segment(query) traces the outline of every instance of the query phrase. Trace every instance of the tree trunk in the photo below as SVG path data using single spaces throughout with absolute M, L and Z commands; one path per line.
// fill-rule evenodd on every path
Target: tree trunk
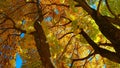
M 39 54 L 41 58 L 42 63 L 44 67 L 45 68 L 54 68 L 54 67 L 50 59 L 51 55 L 50 56 L 49 44 L 45 41 L 47 41 L 46 38 L 46 37 L 41 25 L 36 21 L 34 24 L 34 28 L 37 30 L 33 33 L 36 44 L 37 49 Z

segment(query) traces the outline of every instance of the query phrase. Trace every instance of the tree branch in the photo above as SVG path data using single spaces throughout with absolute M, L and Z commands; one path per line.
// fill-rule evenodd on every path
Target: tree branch
M 108 50 L 98 47 L 98 45 L 92 40 L 90 38 L 83 30 L 82 28 L 81 31 L 80 35 L 81 33 L 86 40 L 93 48 L 94 49 L 96 54 L 100 54 L 102 57 L 105 57 L 110 60 L 115 62 L 120 63 L 120 60 L 119 55 L 114 52 L 112 52 Z M 113 57 L 114 55 L 114 59 Z
M 89 13 L 87 14 L 93 15 L 97 12 L 89 6 L 86 2 L 85 0 L 74 0 L 74 1 L 78 2 L 77 7 L 81 7 L 87 11 Z
M 71 23 L 72 21 L 72 20 L 64 16 L 60 16 L 60 19 L 52 26 L 50 28 L 61 26 L 65 26 Z M 66 24 L 57 25 L 60 21 L 62 18 L 66 19 L 70 22 L 64 23 Z
M 0 28 L 1 31 L 2 29 L 2 32 L 0 32 L 0 35 L 5 33 L 7 30 L 13 29 L 15 28 Z
M 100 43 L 99 41 L 98 45 L 109 46 L 114 46 L 110 43 Z
M 78 59 L 72 59 L 72 62 L 70 68 L 72 68 L 72 67 L 74 63 L 74 62 L 84 60 L 89 58 L 96 53 L 91 53 L 93 54 L 89 53 L 90 54 L 86 57 Z
M 99 3 L 97 9 L 97 15 L 98 17 L 100 13 L 99 12 L 100 7 L 102 0 L 99 0 Z
M 32 14 L 38 13 L 37 12 L 36 10 L 35 12 L 31 12 L 24 15 L 25 16 Z
M 20 34 L 8 34 L 6 39 L 0 44 L 1 45 L 7 41 L 10 37 L 11 36 L 15 35 L 16 36 L 20 36 Z
M 63 51 L 58 58 L 57 61 L 61 59 L 66 51 L 67 51 L 67 48 L 70 43 L 72 39 L 75 35 L 73 35 L 69 40 L 65 47 Z
M 106 5 L 108 9 L 113 16 L 117 17 L 118 16 L 114 13 L 113 12 L 110 7 L 108 3 L 108 0 L 105 0 Z
M 69 8 L 69 5 L 62 4 L 52 3 L 50 4 L 45 4 L 43 5 L 49 6 L 56 5 L 57 6 L 61 6 Z
M 86 0 L 76 0 L 74 1 L 78 2 L 81 7 L 89 13 L 87 14 L 90 14 L 95 21 L 95 22 L 99 27 L 99 28 L 102 33 L 114 46 L 113 46 L 116 52 L 119 56 L 120 58 L 120 44 L 119 43 L 120 39 L 119 34 L 120 34 L 120 30 L 113 25 L 110 20 L 107 19 L 110 18 L 106 16 L 102 16 L 101 13 L 98 17 L 97 14 L 96 10 L 93 9 L 89 7 L 89 5 L 84 1 Z M 111 17 L 112 20 L 117 20 L 114 18 L 112 19 Z M 117 21 L 119 21 L 118 19 Z
M 59 38 L 57 39 L 59 40 L 66 36 L 67 35 L 72 33 L 74 32 L 69 32 L 65 34 Z

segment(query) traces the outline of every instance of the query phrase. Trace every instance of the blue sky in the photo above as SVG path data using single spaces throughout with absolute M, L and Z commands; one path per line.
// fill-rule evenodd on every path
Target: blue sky
M 26 21 L 24 18 L 22 21 L 22 25 L 23 25 L 27 22 Z
M 91 7 L 92 8 L 96 10 L 97 10 L 97 8 L 96 4 L 92 4 L 94 5 L 90 5 Z
M 23 63 L 23 61 L 20 55 L 18 54 L 20 53 L 16 53 L 16 68 L 21 68 Z M 24 38 L 25 34 L 26 33 L 21 33 L 20 36 L 20 38 Z M 23 26 L 26 22 L 27 21 L 23 19 L 22 22 L 22 24 Z
M 18 54 L 20 53 L 16 53 L 16 68 L 21 68 L 22 66 L 23 61 L 20 55 Z M 25 34 L 26 33 L 21 33 L 20 36 L 20 38 L 24 38 Z
M 46 22 L 50 22 L 53 18 L 52 16 L 49 16 L 44 19 Z M 54 10 L 55 14 L 59 14 L 59 13 L 58 9 L 55 8 Z
M 50 16 L 46 17 L 45 20 L 46 22 L 50 22 L 53 18 Z
M 24 38 L 25 34 L 26 33 L 21 33 L 20 36 L 20 38 Z
M 16 53 L 16 68 L 21 68 L 22 66 L 23 61 L 22 60 L 21 55 L 20 57 L 19 53 Z
M 60 14 L 59 13 L 58 9 L 54 9 L 54 11 L 56 14 Z
M 25 33 L 22 32 L 20 35 L 20 38 L 24 38 L 25 34 Z M 22 25 L 25 25 L 26 21 L 24 18 L 22 21 Z

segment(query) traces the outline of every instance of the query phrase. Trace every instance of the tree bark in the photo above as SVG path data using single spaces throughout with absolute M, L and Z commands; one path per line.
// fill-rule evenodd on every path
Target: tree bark
M 86 40 L 93 48 L 94 49 L 96 54 L 99 54 L 103 57 L 105 57 L 112 61 L 119 63 L 120 63 L 120 59 L 118 55 L 114 52 L 112 52 L 108 50 L 101 48 L 87 35 L 82 29 L 80 35 L 81 33 Z M 114 55 L 114 59 L 113 57 Z
M 46 37 L 41 25 L 36 21 L 34 24 L 34 28 L 37 30 L 33 33 L 36 44 L 37 49 L 41 59 L 42 63 L 44 67 L 45 68 L 54 68 L 54 67 L 50 59 L 51 55 L 50 56 L 49 44 L 45 41 L 47 41 L 46 38 Z
M 37 0 L 36 7 L 37 5 L 38 13 L 38 17 L 34 23 L 34 27 L 36 31 L 33 33 L 34 39 L 36 43 L 37 50 L 40 56 L 41 62 L 42 60 L 43 68 L 54 68 L 54 67 L 50 59 L 51 56 L 49 48 L 50 48 L 48 43 L 47 42 L 45 34 L 43 29 L 40 23 L 39 24 L 39 20 L 41 23 L 43 21 L 43 17 L 42 8 L 40 5 L 40 0 Z
M 76 0 L 74 1 L 78 2 L 78 6 L 82 7 L 84 10 L 88 12 L 88 14 L 90 14 L 93 19 L 94 19 L 96 24 L 98 25 L 99 29 L 104 36 L 112 43 L 117 55 L 118 55 L 120 61 L 120 46 L 119 41 L 120 43 L 120 38 L 119 33 L 120 35 L 120 30 L 118 29 L 114 26 L 113 25 L 111 22 L 116 19 L 112 18 L 111 17 L 112 21 L 111 21 L 109 17 L 105 16 L 103 16 L 98 12 L 90 7 L 86 2 L 85 0 Z

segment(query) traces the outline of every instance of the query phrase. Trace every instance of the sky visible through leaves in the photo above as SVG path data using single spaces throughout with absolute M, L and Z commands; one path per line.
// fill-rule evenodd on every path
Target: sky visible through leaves
M 100 31 L 100 27 L 97 23 L 101 21 L 105 23 L 107 19 L 109 23 L 110 22 L 114 22 L 114 23 L 111 24 L 115 27 L 119 28 L 119 24 L 115 22 L 114 21 L 114 20 L 119 21 L 118 18 L 120 16 L 113 17 L 118 14 L 119 15 L 120 10 L 117 4 L 117 2 L 120 2 L 119 0 L 116 0 L 114 3 L 113 0 L 108 0 L 108 5 L 106 2 L 107 0 L 85 0 L 87 1 L 81 0 L 82 1 L 76 0 L 19 0 L 5 0 L 7 1 L 1 0 L 0 3 L 0 54 L 0 58 L 4 58 L 5 59 L 0 59 L 0 68 L 3 66 L 3 67 L 8 68 L 6 67 L 15 68 L 42 68 L 46 64 L 50 66 L 52 66 L 52 65 L 57 68 L 115 68 L 120 67 L 120 63 L 115 63 L 119 61 L 117 61 L 113 59 L 108 59 L 111 58 L 111 54 L 115 54 L 116 56 L 116 52 L 115 47 L 111 46 L 111 44 L 113 44 L 109 38 L 102 33 L 102 28 Z M 100 52 L 101 49 L 105 50 L 105 53 L 110 52 L 108 53 L 110 54 L 106 55 L 105 54 Z M 99 50 L 96 50 L 97 48 L 90 44 L 92 43 L 96 44 Z M 95 15 L 94 15 L 91 11 L 96 11 L 99 13 Z M 118 34 L 111 38 L 118 37 L 119 37 Z M 106 23 L 106 29 L 109 28 Z M 105 21 L 101 19 L 104 18 L 105 16 Z M 85 9 L 91 9 L 90 11 Z M 97 15 L 98 17 L 100 19 L 97 19 Z M 113 7 L 117 6 L 116 8 Z M 112 35 L 113 33 L 109 34 Z M 112 19 L 114 18 L 118 19 Z M 89 41 L 92 40 L 92 42 Z M 100 4 L 99 6 L 97 5 Z M 12 9 L 10 8 L 13 7 Z
M 22 66 L 23 61 L 20 55 L 19 54 L 18 52 L 16 55 L 16 68 L 21 68 Z
M 16 53 L 16 68 L 22 68 L 23 61 L 19 53 Z M 24 38 L 25 34 L 26 33 L 21 33 L 20 36 L 20 38 Z M 22 20 L 22 25 L 24 25 L 25 24 L 25 20 Z
M 16 53 L 16 68 L 22 68 L 23 62 L 23 61 L 19 53 Z M 46 22 L 51 22 L 53 18 L 52 16 L 49 16 L 44 19 Z M 92 4 L 91 6 L 90 4 L 90 7 L 96 10 L 97 10 L 97 8 L 96 4 Z M 59 10 L 55 8 L 54 10 L 55 14 L 59 14 Z M 25 33 L 21 33 L 20 36 L 21 40 L 23 37 L 24 39 Z M 26 22 L 27 21 L 23 19 L 22 22 L 23 27 L 24 25 Z M 92 57 L 91 57 L 87 60 L 92 61 Z M 103 68 L 106 68 L 106 64 L 105 65 L 104 63 Z M 99 58 L 99 56 L 97 56 L 96 59 L 97 61 Z M 71 66 L 71 64 L 68 64 L 68 66 Z M 87 52 L 90 53 L 90 50 Z M 2 53 L 1 51 L 0 54 Z

